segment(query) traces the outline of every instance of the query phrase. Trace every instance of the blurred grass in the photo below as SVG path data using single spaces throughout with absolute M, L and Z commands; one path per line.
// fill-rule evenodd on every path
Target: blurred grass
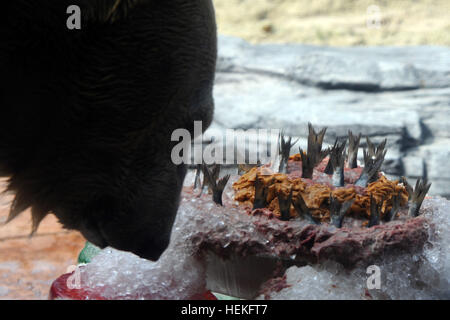
M 253 43 L 261 43 L 265 42 L 278 43 L 292 42 L 322 45 L 345 46 L 370 45 L 450 45 L 450 0 L 322 0 L 213 0 L 216 9 L 219 33 L 229 35 L 239 36 Z M 368 11 L 372 5 L 378 6 L 380 14 L 379 28 L 370 28 L 367 23 L 375 15 L 369 15 Z

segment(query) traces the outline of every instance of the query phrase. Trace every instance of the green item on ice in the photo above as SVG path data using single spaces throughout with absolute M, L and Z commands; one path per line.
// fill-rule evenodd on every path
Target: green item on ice
M 89 242 L 86 242 L 85 246 L 80 253 L 78 257 L 78 263 L 90 263 L 93 257 L 95 257 L 101 250 L 100 248 L 94 245 Z

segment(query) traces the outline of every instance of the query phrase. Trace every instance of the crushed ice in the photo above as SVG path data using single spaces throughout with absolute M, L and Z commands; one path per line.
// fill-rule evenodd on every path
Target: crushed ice
M 329 299 L 400 299 L 404 300 L 415 299 L 450 299 L 450 205 L 450 201 L 438 197 L 424 200 L 422 210 L 425 215 L 430 218 L 429 235 L 429 241 L 421 254 L 413 255 L 386 256 L 375 264 L 380 268 L 380 288 L 370 289 L 367 283 L 368 279 L 372 274 L 367 272 L 367 266 L 362 265 L 350 271 L 344 270 L 342 266 L 333 262 L 327 262 L 320 265 L 300 267 L 291 267 L 285 273 L 287 287 L 278 292 L 270 292 L 270 299 L 312 299 L 316 300 Z M 262 295 L 258 299 L 266 298 Z
M 83 285 L 109 299 L 186 299 L 205 290 L 205 265 L 199 260 L 192 257 L 194 241 L 189 241 L 198 230 L 205 227 L 221 233 L 229 233 L 231 239 L 235 235 L 233 230 L 250 225 L 245 214 L 236 220 L 232 214 L 223 215 L 223 210 L 234 211 L 230 208 L 217 207 L 212 201 L 204 202 L 199 199 L 185 198 L 182 202 L 174 227 L 170 246 L 157 262 L 150 262 L 129 253 L 107 248 L 94 258 L 91 263 L 81 268 L 81 277 Z M 286 272 L 288 288 L 270 294 L 270 299 L 446 299 L 450 299 L 450 259 L 449 255 L 450 235 L 450 201 L 438 197 L 424 200 L 422 210 L 431 222 L 429 228 L 430 238 L 422 253 L 414 256 L 406 255 L 391 257 L 384 257 L 378 264 L 381 271 L 381 289 L 367 289 L 367 280 L 369 276 L 366 272 L 367 266 L 361 266 L 351 271 L 346 271 L 339 264 L 328 262 L 319 266 L 291 267 Z M 206 219 L 196 211 L 196 206 L 209 204 L 212 215 Z M 227 196 L 232 194 L 232 190 L 224 190 Z
M 108 248 L 103 250 L 88 264 L 80 268 L 82 287 L 87 288 L 107 299 L 164 299 L 177 300 L 188 299 L 197 294 L 205 292 L 206 281 L 205 276 L 205 268 L 202 262 L 192 256 L 192 243 L 187 241 L 190 234 L 185 231 L 185 227 L 189 225 L 187 229 L 192 230 L 192 223 L 196 223 L 188 214 L 178 214 L 175 222 L 170 245 L 157 262 L 148 261 L 130 253 Z

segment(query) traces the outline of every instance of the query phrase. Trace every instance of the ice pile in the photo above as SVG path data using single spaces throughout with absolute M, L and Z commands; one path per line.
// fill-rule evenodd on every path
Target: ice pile
M 152 262 L 141 258 L 131 253 L 108 248 L 103 250 L 88 264 L 79 267 L 82 288 L 92 293 L 90 298 L 95 299 L 99 297 L 110 299 L 190 299 L 206 292 L 206 261 L 198 257 L 196 237 L 201 230 L 221 235 L 226 234 L 231 238 L 223 237 L 222 241 L 231 241 L 240 234 L 232 230 L 243 229 L 250 225 L 247 216 L 239 214 L 238 208 L 226 208 L 218 206 L 211 200 L 211 196 L 204 194 L 202 198 L 198 198 L 189 187 L 182 195 L 181 204 L 173 228 L 170 245 L 157 262 Z M 228 185 L 223 195 L 227 204 L 231 203 L 232 188 Z
M 244 257 L 260 253 L 272 254 L 277 252 L 277 247 L 258 230 L 254 222 L 262 218 L 243 214 L 241 209 L 233 203 L 232 192 L 227 185 L 224 195 L 224 207 L 217 206 L 207 194 L 198 198 L 192 189 L 185 188 L 174 227 L 170 246 L 157 262 L 151 262 L 140 258 L 132 254 L 107 248 L 100 253 L 87 265 L 80 268 L 82 287 L 89 288 L 94 293 L 91 297 L 99 296 L 109 299 L 188 299 L 206 291 L 207 262 L 200 253 L 211 250 L 224 257 L 232 253 Z M 413 255 L 384 256 L 371 264 L 379 266 L 381 273 L 381 289 L 367 289 L 367 281 L 370 275 L 366 273 L 368 265 L 361 264 L 352 270 L 345 269 L 338 263 L 329 261 L 316 265 L 289 268 L 285 273 L 286 277 L 273 280 L 281 283 L 263 292 L 260 298 L 281 299 L 450 299 L 450 261 L 449 253 L 450 237 L 450 201 L 440 198 L 432 198 L 424 201 L 421 211 L 428 220 L 429 240 L 423 251 Z M 286 222 L 269 220 L 265 225 L 275 228 Z M 295 229 L 295 221 L 286 225 Z
M 442 198 L 433 198 L 424 201 L 422 209 L 426 217 L 430 219 L 429 232 L 429 240 L 421 254 L 409 255 L 386 256 L 371 264 L 379 267 L 381 280 L 379 289 L 369 289 L 368 281 L 372 274 L 367 272 L 368 265 L 361 265 L 351 270 L 346 270 L 340 265 L 334 262 L 327 262 L 320 265 L 299 267 L 292 267 L 287 270 L 284 278 L 278 278 L 282 285 L 274 286 L 282 289 L 263 292 L 259 299 L 345 299 L 450 299 L 450 201 Z
M 162 299 L 179 300 L 190 299 L 206 291 L 205 268 L 202 262 L 194 257 L 192 245 L 188 238 L 192 232 L 192 228 L 188 227 L 189 233 L 183 231 L 184 227 L 194 223 L 190 217 L 184 214 L 179 214 L 176 219 L 170 246 L 156 263 L 141 258 L 131 253 L 108 248 L 101 251 L 89 264 L 80 267 L 81 283 L 82 288 L 88 288 L 93 293 L 92 298 L 100 296 L 107 299 Z

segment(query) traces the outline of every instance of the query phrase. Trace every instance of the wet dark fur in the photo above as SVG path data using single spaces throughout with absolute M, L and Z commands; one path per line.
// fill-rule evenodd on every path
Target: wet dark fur
M 88 240 L 101 247 L 109 245 L 119 249 L 128 250 L 148 259 L 157 259 L 168 245 L 185 173 L 185 166 L 175 166 L 170 159 L 172 130 L 187 127 L 192 133 L 194 120 L 202 120 L 204 130 L 210 125 L 213 111 L 212 90 L 216 58 L 216 28 L 211 0 L 15 0 L 3 2 L 0 26 L 0 108 L 1 112 L 0 141 L 0 175 L 10 177 L 9 190 L 17 194 L 11 209 L 11 219 L 27 208 L 32 207 L 34 230 L 47 213 L 53 212 L 67 228 L 80 230 Z M 82 9 L 82 30 L 66 29 L 66 8 L 74 3 Z

